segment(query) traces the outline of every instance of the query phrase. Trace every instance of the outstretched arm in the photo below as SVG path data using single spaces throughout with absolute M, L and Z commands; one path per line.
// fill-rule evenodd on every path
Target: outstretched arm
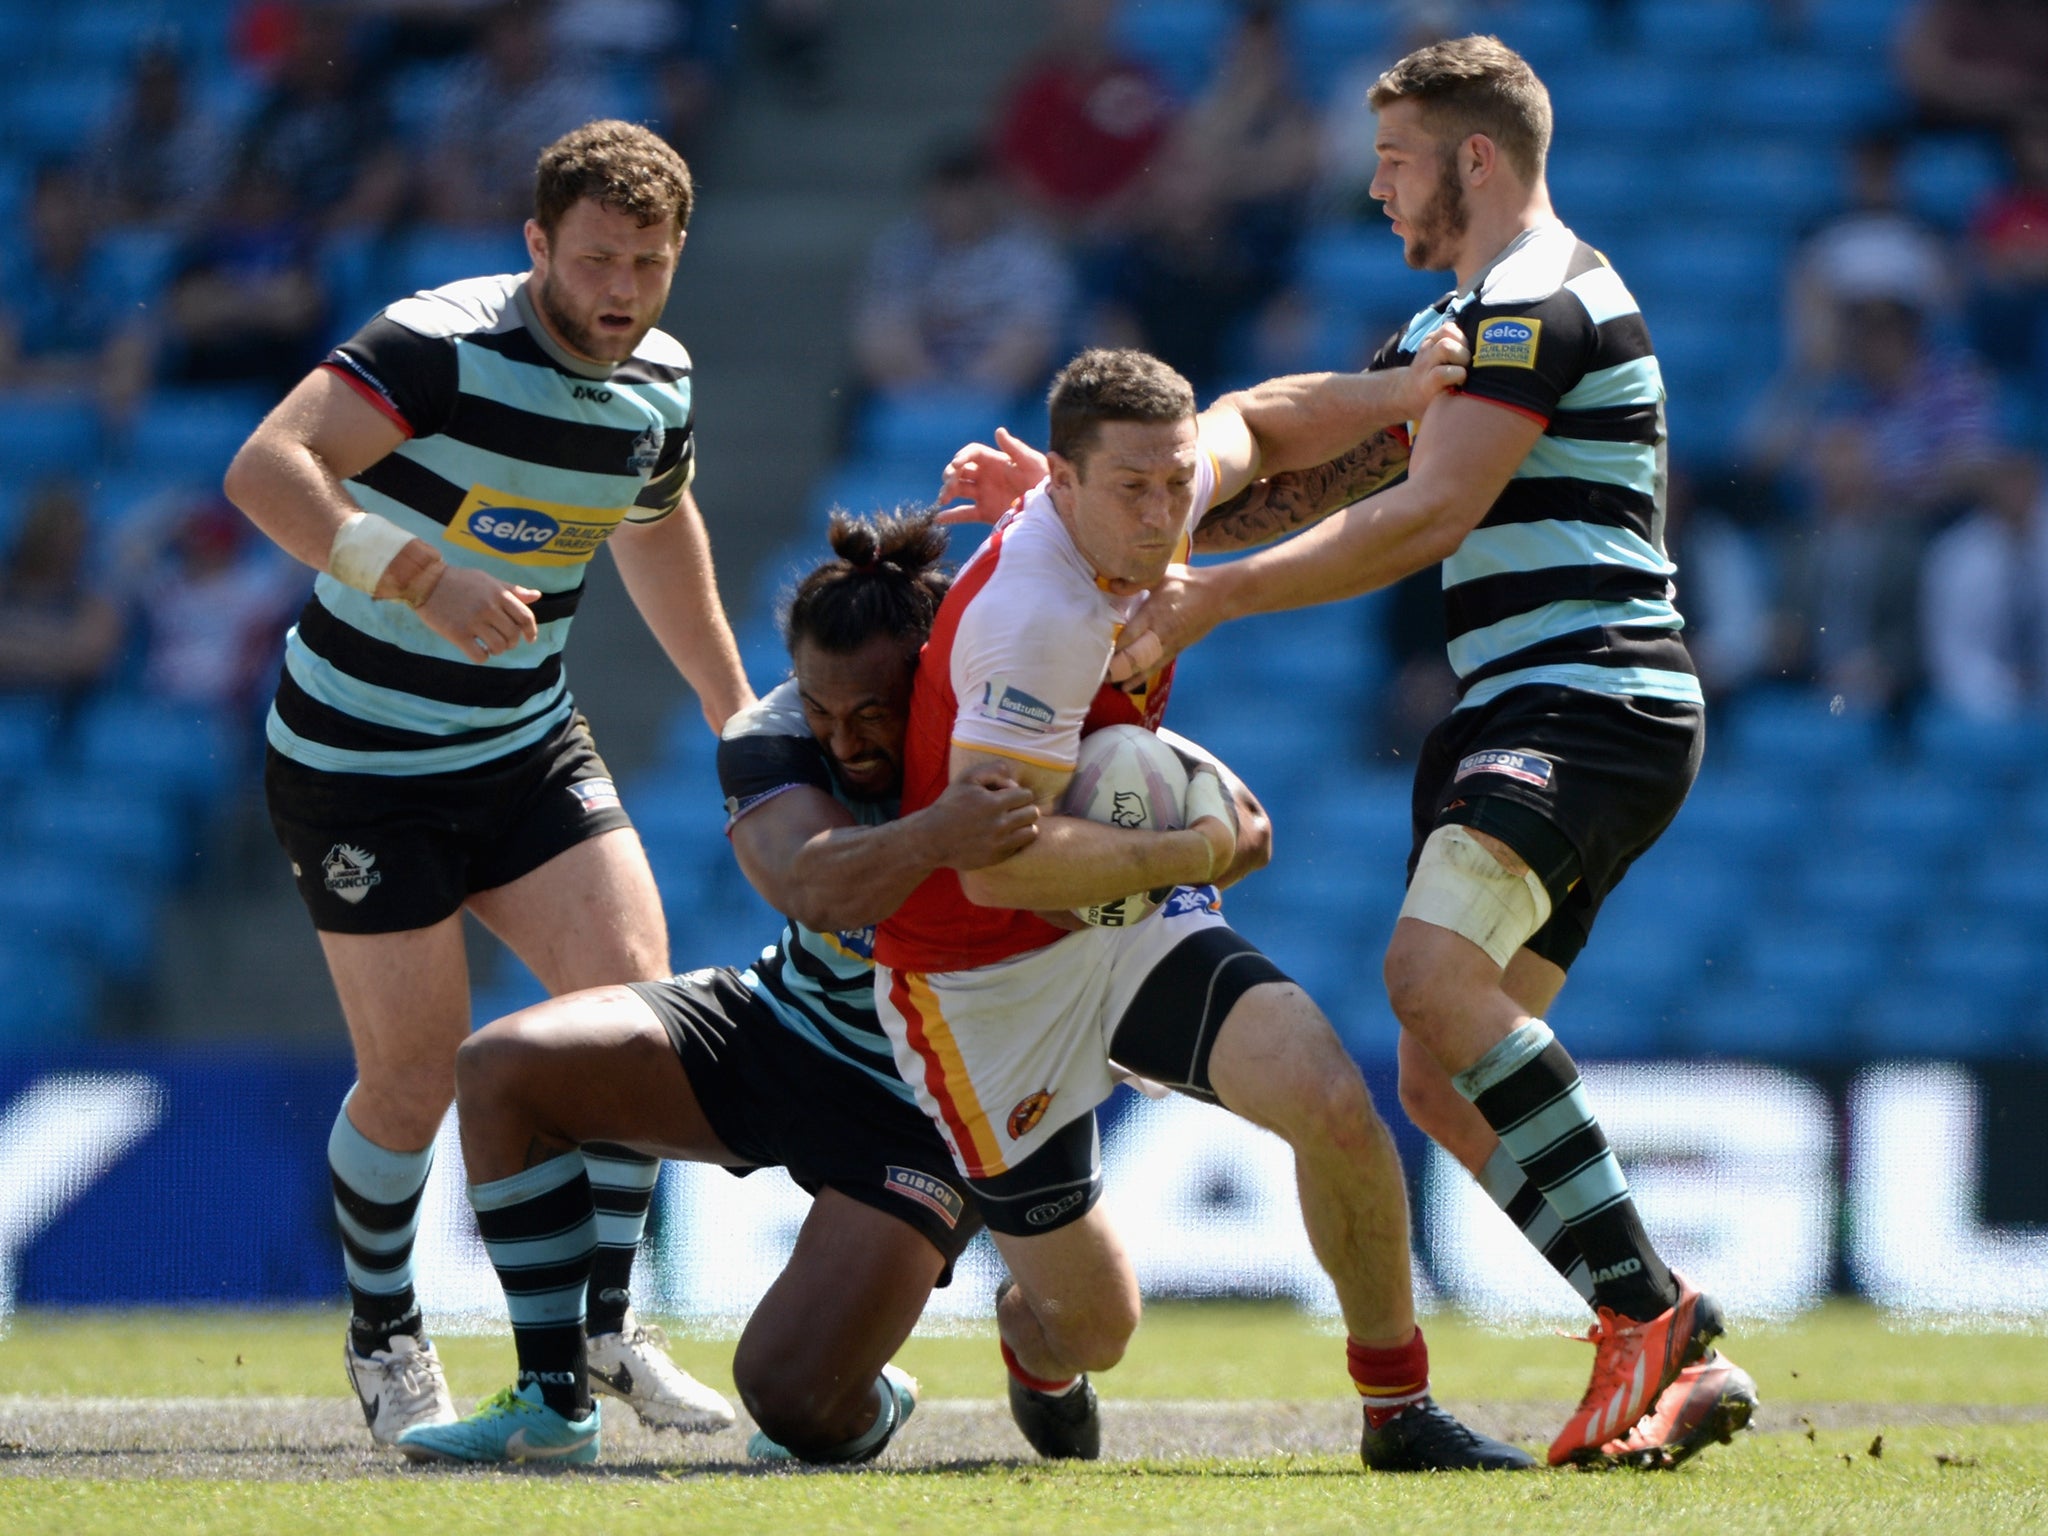
M 1295 533 L 1336 511 L 1385 488 L 1407 470 L 1409 441 L 1406 427 L 1389 427 L 1378 432 L 1326 463 L 1306 469 L 1290 470 L 1260 479 L 1209 510 L 1198 525 L 1193 544 L 1196 553 L 1221 553 L 1252 547 Z

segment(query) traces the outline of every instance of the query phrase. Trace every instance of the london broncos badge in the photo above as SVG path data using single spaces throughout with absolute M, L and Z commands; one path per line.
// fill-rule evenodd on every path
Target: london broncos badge
M 374 855 L 352 845 L 336 844 L 322 859 L 325 889 L 351 905 L 360 903 L 372 888 L 381 882 L 382 873 L 374 868 L 376 860 Z

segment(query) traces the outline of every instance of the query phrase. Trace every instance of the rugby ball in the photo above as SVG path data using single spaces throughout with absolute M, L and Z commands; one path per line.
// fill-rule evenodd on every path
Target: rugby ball
M 1177 830 L 1183 826 L 1188 775 L 1177 753 L 1150 730 L 1134 725 L 1115 725 L 1098 730 L 1082 740 L 1076 768 L 1060 802 L 1060 813 L 1109 825 L 1142 830 Z M 1112 901 L 1074 911 L 1075 917 L 1092 926 L 1128 928 L 1155 910 L 1170 891 L 1135 892 Z

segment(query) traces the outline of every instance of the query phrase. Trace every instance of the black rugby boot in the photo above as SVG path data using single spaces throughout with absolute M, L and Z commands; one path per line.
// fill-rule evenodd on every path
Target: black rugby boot
M 1097 1460 L 1100 1454 L 1101 1430 L 1098 1398 L 1084 1375 L 1077 1386 L 1059 1395 L 1035 1391 L 1011 1376 L 1008 1382 L 1009 1405 L 1015 1422 L 1029 1444 L 1045 1459 Z
M 1377 1430 L 1367 1420 L 1361 1443 L 1361 1457 L 1368 1470 L 1390 1472 L 1473 1470 L 1500 1471 L 1530 1470 L 1538 1464 L 1533 1456 L 1511 1445 L 1485 1437 L 1465 1425 L 1426 1396 L 1402 1409 Z

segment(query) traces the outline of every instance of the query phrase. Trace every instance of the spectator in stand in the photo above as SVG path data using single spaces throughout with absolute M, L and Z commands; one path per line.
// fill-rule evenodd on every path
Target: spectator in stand
M 1895 133 L 1880 131 L 1860 136 L 1849 145 L 1847 175 L 1849 206 L 1807 234 L 1793 262 L 1786 292 L 1786 321 L 1795 372 L 1810 378 L 1822 377 L 1841 367 L 1845 296 L 1870 285 L 1870 272 L 1886 272 L 1885 282 L 1911 289 L 1929 315 L 1946 324 L 1959 305 L 1956 265 L 1950 243 L 1941 231 L 1913 211 L 1898 177 L 1904 143 Z
M 691 147 L 717 100 L 723 73 L 733 54 L 733 28 L 729 20 L 729 0 L 557 0 L 552 12 L 551 44 L 564 60 L 575 66 L 600 72 L 624 69 L 646 78 L 653 87 L 659 122 L 651 125 L 689 158 Z M 825 0 L 798 0 L 798 9 L 814 14 L 819 31 L 814 51 L 820 80 L 827 58 L 822 24 L 828 19 Z M 765 25 L 781 12 L 757 11 Z
M 1978 498 L 1988 480 L 1994 453 L 1995 401 L 1975 358 L 1937 345 L 1928 337 L 1925 314 L 1910 291 L 1874 288 L 1853 293 L 1847 311 L 1843 370 L 1810 409 L 1778 424 L 1795 438 L 1805 497 L 1817 516 L 1801 579 L 1812 667 L 1826 686 L 1863 705 L 1896 709 L 1920 681 L 1918 576 L 1930 536 L 1943 517 Z
M 1973 332 L 1978 346 L 2000 371 L 2031 379 L 2037 392 L 2048 386 L 2048 103 L 2042 112 L 2022 122 L 2009 137 L 2016 182 L 1994 193 L 1973 219 L 1970 234 L 1976 290 L 1973 299 Z
M 107 677 L 118 659 L 123 633 L 121 611 L 91 570 L 91 529 L 81 489 L 69 480 L 50 480 L 34 488 L 21 531 L 0 567 L 0 687 L 10 692 L 79 693 Z
M 2043 464 L 2038 454 L 2016 451 L 2003 456 L 1987 480 L 1982 504 L 1935 539 L 1927 554 L 1922 591 L 1923 648 L 1931 698 L 1936 704 L 1974 718 L 2001 720 L 2048 709 L 2048 497 L 2044 497 Z
M 363 66 L 351 20 L 336 7 L 273 3 L 256 6 L 245 16 L 244 37 L 255 58 L 269 63 L 270 85 L 241 138 L 245 149 L 238 171 L 279 183 L 291 208 L 323 232 L 385 228 L 400 215 L 409 174 L 405 154 L 393 137 L 381 76 Z
M 542 3 L 504 5 L 489 16 L 478 53 L 461 67 L 448 88 L 430 131 L 426 174 L 420 189 L 426 218 L 445 227 L 498 231 L 520 224 L 530 211 L 536 145 L 548 144 L 582 123 L 605 116 L 602 90 L 595 78 L 560 52 L 551 41 L 551 7 Z
M 247 163 L 231 183 L 215 214 L 203 222 L 182 253 L 165 296 L 164 376 L 168 381 L 189 384 L 254 384 L 282 395 L 319 359 L 327 341 L 328 306 L 319 271 L 312 228 L 288 202 L 284 187 Z
M 998 114 L 995 147 L 1002 167 L 1027 197 L 1054 223 L 1088 241 L 1118 230 L 1129 196 L 1166 141 L 1175 113 L 1166 88 L 1146 65 L 1119 52 L 1111 35 L 1115 0 L 1054 0 L 1048 46 L 1010 89 Z
M 1985 125 L 2003 128 L 2039 111 L 2048 97 L 2048 7 L 2039 0 L 1922 0 L 1899 33 L 1897 53 L 1898 69 L 1925 120 L 1935 125 Z
M 218 191 L 227 160 L 226 145 L 218 124 L 197 109 L 190 96 L 185 65 L 175 46 L 158 40 L 145 45 L 134 58 L 127 100 L 88 150 L 87 163 L 102 213 L 115 223 L 172 224 L 209 202 Z
M 1058 247 L 1010 212 L 1004 189 L 986 152 L 977 146 L 947 150 L 932 160 L 920 211 L 883 234 L 873 251 L 855 317 L 855 352 L 861 383 L 874 392 L 966 387 L 1009 400 L 1043 384 L 1072 300 L 1072 279 Z
M 130 296 L 109 269 L 100 244 L 101 226 L 83 176 L 76 167 L 52 163 L 37 170 L 30 195 L 25 243 L 0 282 L 0 387 L 95 402 L 110 427 L 125 422 L 150 381 L 152 344 Z
M 1212 83 L 1180 118 L 1132 210 L 1133 227 L 1109 269 L 1107 300 L 1128 327 L 1130 342 L 1167 360 L 1205 391 L 1213 391 L 1247 347 L 1243 327 L 1284 285 L 1316 170 L 1316 118 L 1295 84 L 1278 6 L 1266 2 L 1246 5 Z
M 256 531 L 217 491 L 173 500 L 162 517 L 135 530 L 126 553 L 128 593 L 143 632 L 142 681 L 153 697 L 210 709 L 231 725 L 242 725 L 266 701 L 277 674 L 285 632 L 304 599 L 311 577 Z

